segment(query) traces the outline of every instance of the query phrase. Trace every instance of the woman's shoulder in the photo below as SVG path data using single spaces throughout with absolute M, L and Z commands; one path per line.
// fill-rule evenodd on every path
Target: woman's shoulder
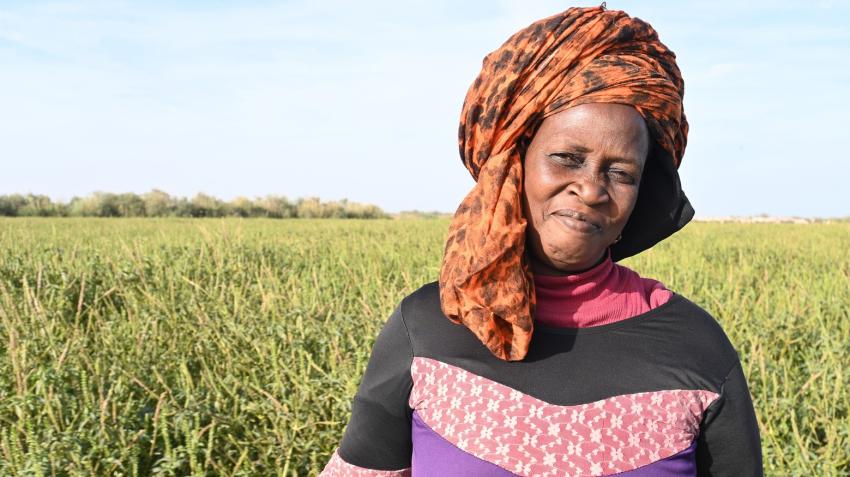
M 712 343 L 731 346 L 720 322 L 710 313 L 698 304 L 679 293 L 669 288 L 659 280 L 641 275 L 632 269 L 620 264 L 615 264 L 620 272 L 629 278 L 622 281 L 628 280 L 640 284 L 632 288 L 640 289 L 652 310 L 660 308 L 667 315 L 679 319 L 684 326 Z M 672 306 L 663 306 L 669 303 Z
M 702 306 L 680 293 L 672 291 L 672 295 L 669 301 L 670 305 L 666 311 L 670 315 L 678 317 L 686 321 L 694 331 L 700 333 L 707 333 L 713 335 L 725 337 L 725 333 L 719 320 Z
M 674 292 L 669 301 L 660 307 L 659 319 L 671 323 L 671 329 L 675 331 L 676 339 L 681 341 L 680 346 L 687 348 L 689 354 L 697 361 L 712 362 L 724 376 L 739 360 L 739 355 L 719 320 L 702 306 L 681 294 Z
M 481 359 L 491 357 L 488 350 L 483 346 L 475 335 L 464 326 L 449 319 L 442 311 L 440 299 L 440 290 L 438 282 L 431 282 L 422 286 L 402 299 L 398 309 L 398 313 L 408 332 L 413 350 L 415 356 L 443 357 L 455 354 L 480 354 Z
M 436 328 L 441 331 L 459 327 L 444 315 L 441 307 L 439 283 L 435 281 L 426 284 L 404 297 L 398 307 L 401 316 L 411 335 L 433 334 L 432 328 Z
M 409 313 L 425 311 L 433 311 L 435 305 L 438 309 L 440 305 L 439 288 L 439 282 L 435 281 L 424 284 L 416 290 L 404 297 L 401 302 L 402 314 L 407 309 Z

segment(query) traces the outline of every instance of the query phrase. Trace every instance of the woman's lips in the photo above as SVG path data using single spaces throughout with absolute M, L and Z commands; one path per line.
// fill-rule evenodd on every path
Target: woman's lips
M 601 226 L 589 219 L 586 215 L 571 209 L 562 209 L 554 212 L 551 215 L 555 217 L 560 222 L 569 228 L 570 228 L 579 232 L 588 234 L 601 232 Z

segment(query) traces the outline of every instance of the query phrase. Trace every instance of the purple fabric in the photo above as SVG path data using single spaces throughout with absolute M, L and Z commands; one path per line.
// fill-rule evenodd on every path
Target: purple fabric
M 694 442 L 686 449 L 672 456 L 642 467 L 630 471 L 614 474 L 618 477 L 697 477 L 695 458 L 696 443 Z
M 413 445 L 412 462 L 412 477 L 422 477 L 441 476 L 516 477 L 517 475 L 491 463 L 478 458 L 460 449 L 432 430 L 414 410 L 412 418 L 412 441 Z M 636 469 L 616 474 L 619 477 L 696 477 L 695 452 L 697 443 L 693 443 L 690 447 L 670 457 Z
M 516 477 L 516 475 L 494 464 L 478 458 L 458 448 L 431 429 L 414 410 L 412 420 L 412 442 L 413 446 L 412 461 L 412 477 L 437 477 L 460 476 L 503 477 Z

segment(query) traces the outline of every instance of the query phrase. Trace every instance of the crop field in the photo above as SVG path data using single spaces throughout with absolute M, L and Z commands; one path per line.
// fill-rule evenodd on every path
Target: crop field
M 324 465 L 340 439 L 371 344 L 385 319 L 403 296 L 437 278 L 447 220 L 86 219 L 0 219 L 0 475 L 65 476 L 118 475 L 315 475 Z M 624 264 L 699 303 L 720 321 L 742 358 L 759 420 L 767 475 L 850 476 L 850 224 L 696 224 Z

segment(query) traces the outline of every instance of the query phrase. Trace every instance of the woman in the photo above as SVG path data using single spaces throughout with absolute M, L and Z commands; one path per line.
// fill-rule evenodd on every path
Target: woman
M 428 284 L 404 299 L 380 333 L 353 404 L 345 436 L 322 475 L 508 476 L 512 475 L 749 476 L 762 474 L 759 434 L 747 386 L 737 354 L 717 322 L 697 305 L 651 280 L 613 262 L 646 249 L 685 226 L 694 213 L 680 187 L 677 169 L 685 149 L 687 124 L 682 107 L 683 84 L 674 57 L 646 22 L 601 7 L 572 9 L 529 25 L 485 58 L 483 69 L 467 93 L 460 124 L 460 154 L 477 183 L 458 209 L 450 228 L 439 283 Z

